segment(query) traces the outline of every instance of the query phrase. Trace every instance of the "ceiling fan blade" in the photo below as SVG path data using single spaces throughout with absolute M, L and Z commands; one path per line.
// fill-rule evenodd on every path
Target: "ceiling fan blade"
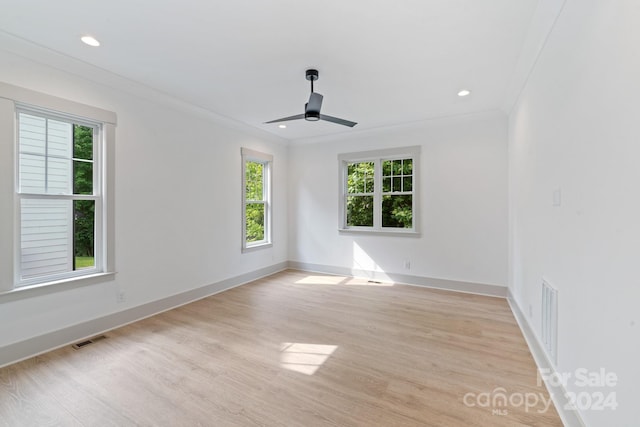
M 321 108 L 323 100 L 323 95 L 320 94 L 315 92 L 312 92 L 306 107 L 306 112 L 313 112 L 320 113 Z
M 300 119 L 304 119 L 305 115 L 304 114 L 300 114 L 296 115 L 274 120 L 267 122 L 264 123 L 266 124 L 276 123 L 280 122 L 296 120 Z
M 321 114 L 319 119 L 350 127 L 354 127 L 357 123 L 343 119 Z

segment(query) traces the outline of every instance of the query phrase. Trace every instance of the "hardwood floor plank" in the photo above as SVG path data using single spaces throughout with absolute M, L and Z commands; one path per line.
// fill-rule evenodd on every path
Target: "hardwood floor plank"
M 59 406 L 50 389 L 41 387 L 34 379 L 33 373 L 40 362 L 35 358 L 15 365 L 0 369 L 0 424 L 10 426 L 18 426 L 33 427 L 66 425 L 71 426 L 81 426 L 78 420 Z
M 364 280 L 296 271 L 286 271 L 109 332 L 107 338 L 79 350 L 63 348 L 0 370 L 0 426 L 44 425 L 121 426 L 134 425 L 217 426 L 562 426 L 554 407 L 545 408 L 542 401 L 528 408 L 518 404 L 484 405 L 478 396 L 535 396 L 548 400 L 548 392 L 536 382 L 536 367 L 505 299 L 408 286 L 370 283 Z

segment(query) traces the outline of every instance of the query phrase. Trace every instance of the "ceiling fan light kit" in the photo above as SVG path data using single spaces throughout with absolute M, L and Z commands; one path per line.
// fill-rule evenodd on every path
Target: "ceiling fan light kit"
M 354 126 L 358 123 L 347 120 L 321 114 L 321 108 L 324 96 L 314 91 L 314 81 L 318 80 L 319 76 L 319 72 L 314 69 L 308 69 L 305 73 L 305 77 L 311 84 L 311 92 L 309 100 L 305 105 L 305 110 L 303 114 L 296 115 L 270 121 L 265 123 L 268 124 L 303 119 L 310 121 L 317 121 L 322 120 L 350 127 Z

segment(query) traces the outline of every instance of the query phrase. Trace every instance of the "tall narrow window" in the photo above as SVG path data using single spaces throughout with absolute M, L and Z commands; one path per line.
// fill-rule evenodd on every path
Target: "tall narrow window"
M 419 147 L 407 147 L 403 148 L 344 154 L 339 155 L 341 176 L 340 183 L 340 230 L 347 231 L 415 233 L 417 228 L 415 224 L 416 212 L 416 167 L 419 155 Z
M 242 155 L 243 185 L 243 251 L 255 248 L 271 246 L 271 178 L 272 156 L 270 155 L 243 148 L 241 151 Z
M 25 285 L 102 271 L 102 205 L 101 178 L 99 162 L 101 124 L 90 122 L 77 118 L 25 109 L 18 110 L 18 169 L 19 231 L 20 243 L 18 284 Z

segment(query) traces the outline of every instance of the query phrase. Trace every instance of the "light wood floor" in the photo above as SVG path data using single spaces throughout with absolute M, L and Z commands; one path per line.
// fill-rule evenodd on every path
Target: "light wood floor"
M 348 278 L 293 271 L 287 271 L 112 331 L 102 340 L 76 351 L 69 346 L 0 370 L 0 426 L 287 426 L 562 426 L 553 406 L 541 414 L 543 404 L 525 410 L 518 397 L 548 396 L 543 386 L 536 385 L 536 367 L 508 306 L 504 299 L 471 295 L 400 285 L 382 286 Z M 502 393 L 512 400 L 511 406 L 487 406 L 486 398 Z

